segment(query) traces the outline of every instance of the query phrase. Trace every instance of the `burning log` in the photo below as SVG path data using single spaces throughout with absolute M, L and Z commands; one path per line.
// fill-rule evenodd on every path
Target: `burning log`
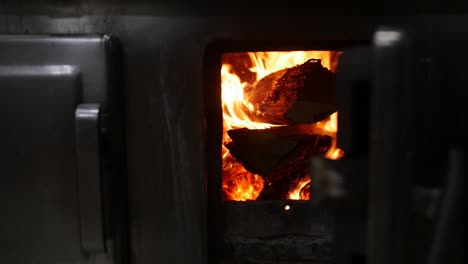
M 226 146 L 229 150 L 231 155 L 244 166 L 244 168 L 253 173 L 261 175 L 267 175 L 273 172 L 276 167 L 284 158 L 289 153 L 298 145 L 298 139 L 292 138 L 283 138 L 274 131 L 241 129 L 231 130 L 228 133 L 233 141 L 227 144 Z
M 246 128 L 231 130 L 227 132 L 232 141 L 226 145 L 233 157 L 237 160 L 242 163 L 245 168 L 250 172 L 264 176 L 272 174 L 280 163 L 290 156 L 293 158 L 297 157 L 296 149 L 298 145 L 305 144 L 314 144 L 318 142 L 321 137 L 327 137 L 329 142 L 329 137 L 325 136 L 322 130 L 313 124 L 300 124 L 298 125 L 284 126 L 265 129 L 251 130 Z
M 334 88 L 334 74 L 329 70 L 321 65 L 321 60 L 312 59 L 300 65 L 275 72 L 265 77 L 250 88 L 245 90 L 246 97 L 254 105 L 254 110 L 251 118 L 259 122 L 279 124 L 313 123 L 323 119 L 336 111 Z
M 285 198 L 294 183 L 308 174 L 308 160 L 311 155 L 322 155 L 327 151 L 331 143 L 331 138 L 322 134 L 320 130 L 312 124 L 305 125 L 297 125 L 269 128 L 271 129 L 251 130 L 246 128 L 227 131 L 233 141 L 226 145 L 232 156 L 238 161 L 250 172 L 261 175 L 264 179 L 266 183 L 261 195 L 258 199 L 274 199 Z
M 308 143 L 298 145 L 293 155 L 289 155 L 289 158 L 282 161 L 272 174 L 263 176 L 266 183 L 264 188 L 258 199 L 287 199 L 288 193 L 295 185 L 299 180 L 309 173 L 309 158 L 314 155 L 323 155 L 328 149 L 330 142 L 330 137 L 319 137 L 316 144 Z

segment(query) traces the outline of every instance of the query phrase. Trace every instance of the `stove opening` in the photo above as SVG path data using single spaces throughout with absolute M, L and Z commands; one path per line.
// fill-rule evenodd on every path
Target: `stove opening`
M 345 154 L 336 145 L 336 137 L 338 128 L 334 89 L 335 72 L 341 52 L 333 50 L 309 50 L 305 51 L 230 52 L 221 54 L 221 101 L 223 121 L 223 130 L 221 151 L 222 167 L 222 196 L 224 201 L 281 200 L 310 200 L 310 189 L 314 176 L 309 173 L 309 160 L 311 156 L 320 155 L 330 159 L 339 159 Z M 292 207 L 288 204 L 283 207 L 286 212 Z

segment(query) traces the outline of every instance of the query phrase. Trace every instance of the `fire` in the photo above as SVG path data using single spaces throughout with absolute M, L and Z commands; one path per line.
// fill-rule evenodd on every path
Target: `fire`
M 329 116 L 326 120 L 324 120 L 316 123 L 316 125 L 324 130 L 325 134 L 329 135 L 332 139 L 332 143 L 330 147 L 330 148 L 325 155 L 325 157 L 333 160 L 337 160 L 341 158 L 344 154 L 343 150 L 339 149 L 336 145 L 337 145 L 337 139 L 336 135 L 338 130 L 338 113 L 336 112 Z
M 258 198 L 264 186 L 264 180 L 260 175 L 254 174 L 248 171 L 230 155 L 229 151 L 224 145 L 230 141 L 227 131 L 231 129 L 243 128 L 256 129 L 266 129 L 277 125 L 253 121 L 248 114 L 255 111 L 254 107 L 245 96 L 244 90 L 266 76 L 280 70 L 301 64 L 312 58 L 321 59 L 322 65 L 332 71 L 335 71 L 336 65 L 336 59 L 333 58 L 334 52 L 330 51 L 294 51 L 290 52 L 247 52 L 251 66 L 248 70 L 255 75 L 253 80 L 243 80 L 235 71 L 233 65 L 224 62 L 221 69 L 221 74 L 223 122 L 223 141 L 222 150 L 223 172 L 222 186 L 225 199 L 239 201 L 254 200 Z M 331 159 L 340 159 L 344 152 L 336 147 L 337 117 L 337 113 L 333 113 L 328 119 L 316 123 L 317 127 L 323 130 L 324 134 L 328 135 L 332 137 L 332 145 L 325 156 Z M 290 192 L 289 199 L 301 199 L 300 190 L 310 182 L 310 177 L 306 177 Z
M 296 187 L 295 187 L 290 191 L 288 195 L 288 199 L 293 200 L 302 200 L 301 197 L 301 189 L 302 191 L 304 187 L 311 182 L 311 178 L 310 176 L 306 176 L 297 183 Z M 305 198 L 311 198 L 309 197 L 302 197 Z
M 337 147 L 337 140 L 336 136 L 338 129 L 338 114 L 339 113 L 335 112 L 326 119 L 315 124 L 318 128 L 322 129 L 322 132 L 326 135 L 330 136 L 332 138 L 332 142 L 330 147 L 326 153 L 325 152 L 325 157 L 329 159 L 336 160 L 340 159 L 344 155 L 344 151 Z M 309 192 L 301 192 L 307 184 L 311 182 L 311 176 L 306 176 L 298 182 L 294 188 L 290 191 L 288 195 L 288 199 L 293 200 L 310 200 Z M 307 195 L 300 196 L 303 193 L 307 193 Z
M 223 174 L 231 176 L 228 178 L 223 176 L 223 182 L 222 186 L 224 195 L 225 195 L 226 199 L 239 201 L 254 200 L 258 197 L 264 186 L 264 181 L 262 177 L 256 174 L 251 173 L 246 170 L 242 165 L 229 155 L 226 159 L 223 159 Z

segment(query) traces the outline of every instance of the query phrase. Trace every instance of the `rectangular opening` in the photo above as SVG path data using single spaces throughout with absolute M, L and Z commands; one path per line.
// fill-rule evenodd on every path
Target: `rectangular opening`
M 223 130 L 221 151 L 222 167 L 222 196 L 224 201 L 281 200 L 309 200 L 311 179 L 309 171 L 309 157 L 316 155 L 323 156 L 333 160 L 343 157 L 343 151 L 336 147 L 337 121 L 337 113 L 334 90 L 334 77 L 341 52 L 336 50 L 295 50 L 285 51 L 225 52 L 221 57 L 221 104 L 223 120 Z
M 294 43 L 278 41 L 270 42 L 221 41 L 209 46 L 205 55 L 205 127 L 207 191 L 207 242 L 209 263 L 328 263 L 332 258 L 332 216 L 329 209 L 313 203 L 314 176 L 310 172 L 310 157 L 317 156 L 338 160 L 346 154 L 337 147 L 338 113 L 335 91 L 335 76 L 343 48 L 362 44 L 362 41 L 326 41 L 311 43 L 301 41 Z

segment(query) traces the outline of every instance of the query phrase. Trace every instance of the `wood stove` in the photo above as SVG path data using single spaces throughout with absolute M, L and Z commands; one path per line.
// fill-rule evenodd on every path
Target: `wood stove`
M 254 7 L 244 1 L 234 1 L 240 8 L 219 7 L 189 8 L 151 1 L 84 1 L 46 1 L 29 5 L 24 1 L 3 1 L 0 11 L 0 33 L 5 34 L 34 34 L 84 37 L 97 33 L 110 35 L 121 43 L 122 64 L 118 73 L 118 86 L 123 88 L 122 118 L 126 133 L 125 153 L 114 153 L 127 158 L 128 168 L 119 172 L 128 176 L 128 183 L 118 186 L 104 185 L 123 194 L 105 205 L 114 208 L 129 208 L 127 217 L 113 215 L 105 218 L 118 232 L 108 232 L 105 238 L 108 245 L 116 241 L 115 252 L 104 252 L 106 258 L 98 260 L 69 241 L 56 242 L 73 247 L 74 256 L 62 252 L 67 260 L 86 264 L 94 262 L 131 264 L 170 263 L 291 263 L 376 263 L 381 264 L 422 263 L 430 245 L 432 220 L 421 215 L 410 215 L 408 177 L 416 183 L 441 187 L 448 166 L 461 184 L 449 185 L 456 191 L 453 199 L 459 199 L 463 172 L 464 148 L 453 151 L 447 163 L 448 143 L 460 148 L 464 140 L 455 141 L 442 127 L 434 127 L 432 120 L 463 120 L 463 115 L 450 115 L 446 113 L 463 113 L 464 83 L 464 70 L 465 37 L 468 24 L 465 16 L 444 17 L 378 16 L 340 16 L 363 13 L 360 9 L 337 11 L 342 5 L 335 2 L 331 8 L 289 8 L 298 5 L 290 1 L 282 8 Z M 246 170 L 261 176 L 264 182 L 256 200 L 234 201 L 223 196 L 223 158 L 223 129 L 222 72 L 225 55 L 264 52 L 287 52 L 291 51 L 327 51 L 340 52 L 338 67 L 346 68 L 336 81 L 362 88 L 337 90 L 338 118 L 337 146 L 345 152 L 340 161 L 318 157 L 308 165 L 315 170 L 335 169 L 354 179 L 346 189 L 367 195 L 366 190 L 373 190 L 368 200 L 358 196 L 325 204 L 319 178 L 311 172 L 310 200 L 291 200 L 286 197 L 290 190 L 269 191 L 270 173 L 256 173 L 252 166 L 241 163 Z M 379 25 L 392 25 L 417 29 L 412 32 L 417 48 L 411 52 L 400 46 L 379 46 L 380 56 L 370 56 L 365 47 L 358 52 L 348 50 L 358 45 L 371 46 L 373 36 Z M 442 231 L 437 240 L 434 259 L 443 259 L 462 245 L 450 217 L 440 224 L 458 239 L 447 240 Z M 0 237 L 1 252 L 8 252 L 9 238 L 27 245 L 32 235 L 46 248 L 54 248 L 52 244 L 40 241 L 40 234 L 56 231 L 44 224 L 41 231 Z M 21 208 L 23 202 L 34 209 L 40 209 L 11 187 L 8 193 L 16 199 L 1 199 L 4 208 Z M 46 263 L 54 263 L 59 255 L 53 250 L 46 252 L 37 247 L 30 251 L 42 252 Z M 411 86 L 407 73 L 413 70 L 420 79 L 417 86 Z M 0 253 L 0 263 L 19 263 L 12 254 L 10 260 Z M 57 54 L 57 48 L 51 45 L 38 55 Z M 278 131 L 287 123 L 280 122 L 262 130 Z M 51 61 L 45 56 L 32 67 L 38 69 Z M 16 94 L 15 100 L 25 102 L 21 96 L 37 102 L 31 95 Z M 17 221 L 3 227 L 9 230 L 21 229 Z M 34 183 L 26 176 L 21 186 L 27 189 Z M 17 217 L 23 219 L 45 219 L 36 214 Z M 464 139 L 462 126 L 457 123 L 457 138 Z M 313 125 L 324 119 L 286 125 Z M 439 100 L 451 107 L 430 107 Z M 4 162 L 10 163 L 10 153 L 1 152 Z M 411 133 L 399 133 L 402 123 Z M 24 142 L 18 134 L 11 133 L 17 142 Z M 447 49 L 460 56 L 448 58 Z M 236 157 L 240 159 L 252 152 L 244 151 Z M 258 128 L 240 125 L 236 130 Z M 436 131 L 415 136 L 416 131 Z M 370 80 L 377 91 L 371 95 Z M 447 212 L 464 212 L 448 207 Z M 227 190 L 237 190 L 228 182 Z M 410 221 L 414 229 L 406 233 Z M 400 94 L 404 99 L 404 107 L 400 105 Z M 406 250 L 413 253 L 410 259 L 405 254 Z M 457 219 L 459 225 L 464 218 L 461 214 Z M 53 124 L 50 115 L 43 118 Z M 77 54 L 71 49 L 63 54 Z M 370 77 L 369 68 L 377 72 Z M 301 175 L 288 183 L 303 179 Z M 401 11 L 400 7 L 394 6 L 393 11 Z M 302 196 L 308 197 L 305 187 Z M 27 124 L 38 124 L 36 119 Z M 31 260 L 36 256 L 25 254 Z

